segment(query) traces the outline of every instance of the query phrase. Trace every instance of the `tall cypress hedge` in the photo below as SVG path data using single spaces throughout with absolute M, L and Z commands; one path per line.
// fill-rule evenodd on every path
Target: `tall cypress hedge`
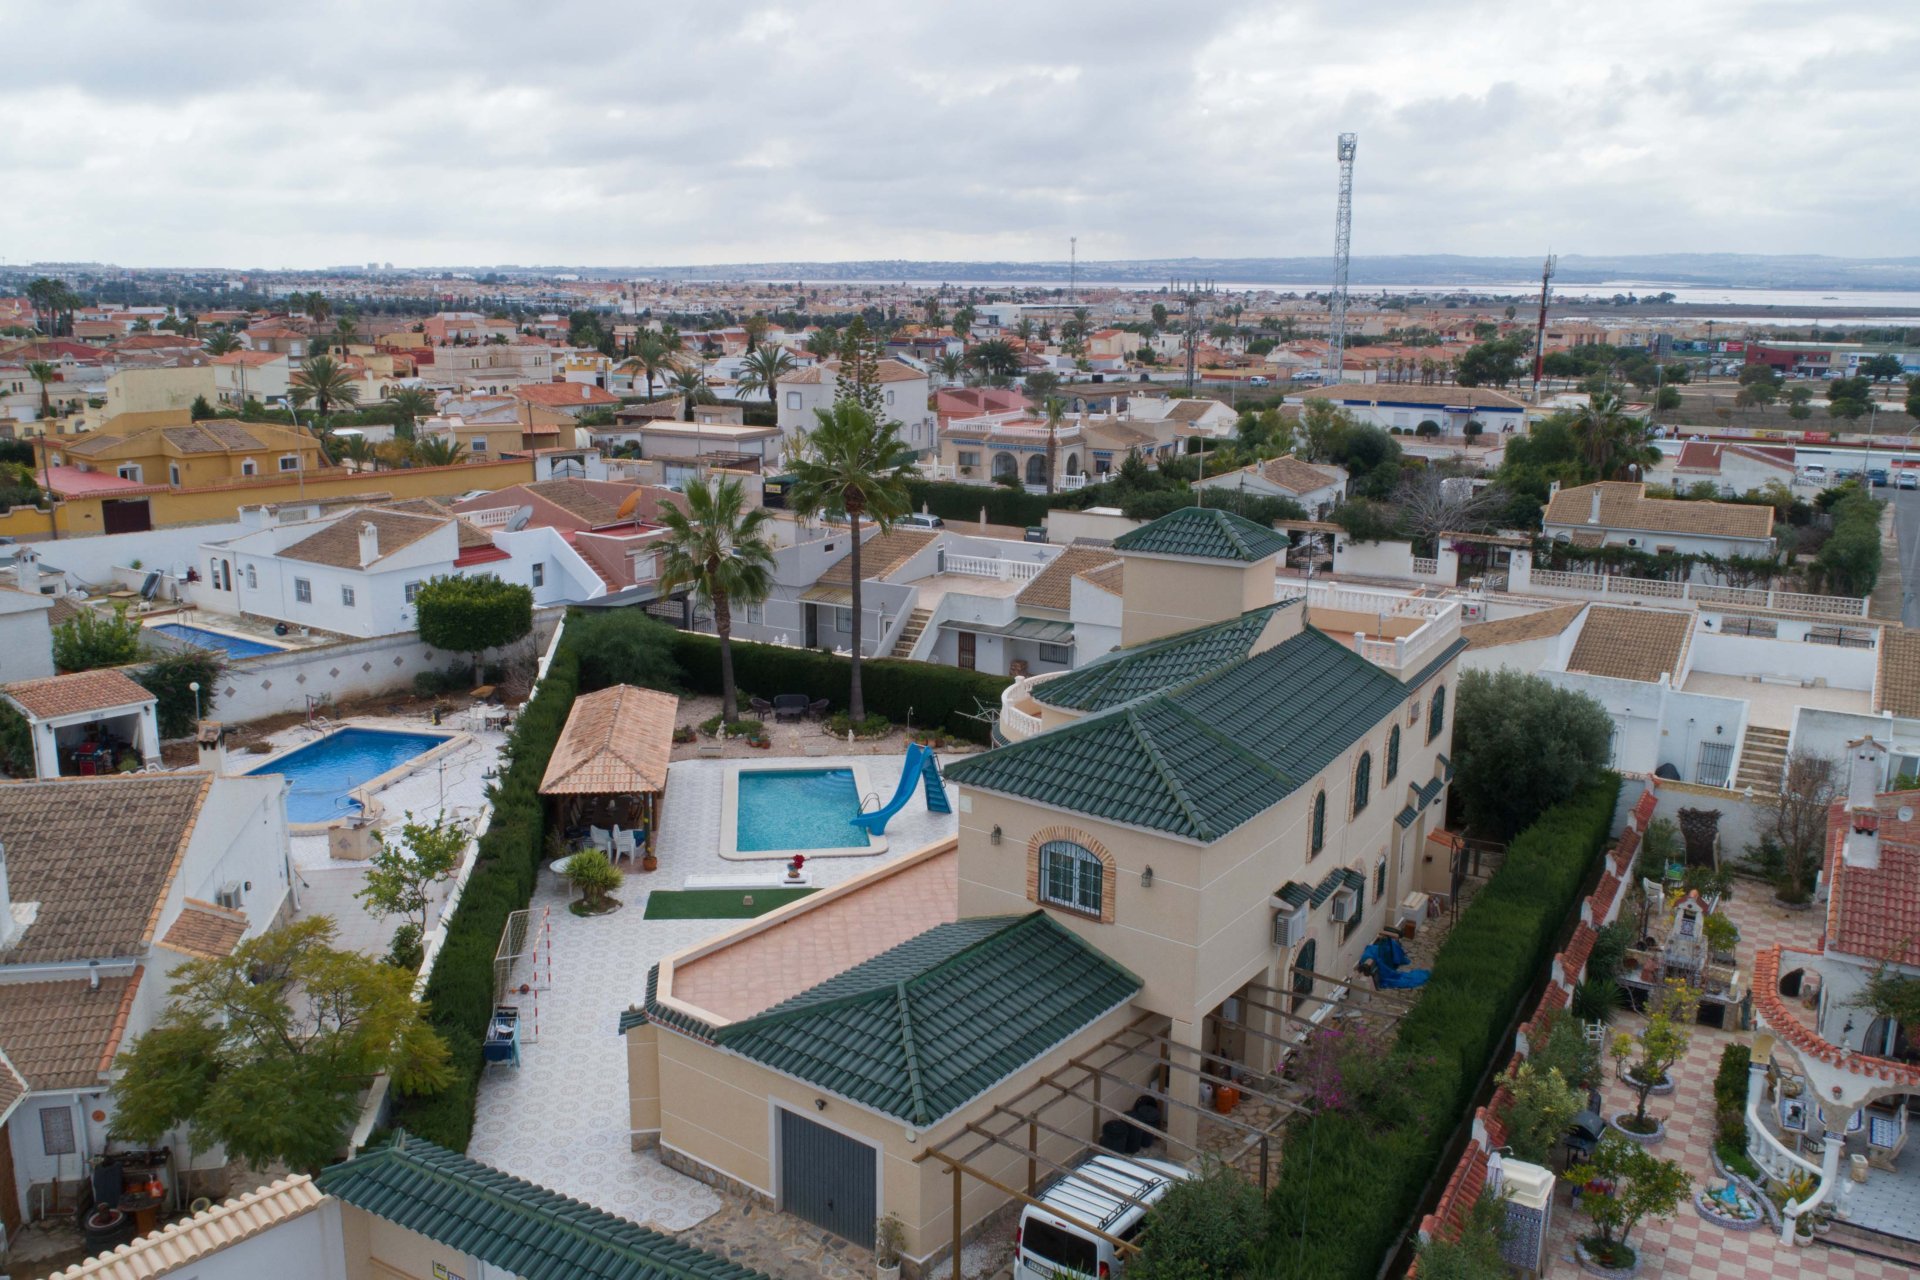
M 1394 1250 L 1457 1125 L 1471 1107 L 1481 1077 L 1505 1043 L 1508 1027 L 1535 978 L 1544 970 L 1610 833 L 1619 780 L 1610 773 L 1601 775 L 1572 799 L 1548 812 L 1511 842 L 1504 863 L 1465 911 L 1441 947 L 1418 1003 L 1399 1026 L 1393 1050 L 1394 1074 L 1404 1082 L 1391 1101 L 1365 1113 L 1323 1112 L 1289 1127 L 1277 1180 L 1269 1197 L 1267 1233 L 1255 1254 L 1254 1275 L 1292 1280 L 1371 1280 Z

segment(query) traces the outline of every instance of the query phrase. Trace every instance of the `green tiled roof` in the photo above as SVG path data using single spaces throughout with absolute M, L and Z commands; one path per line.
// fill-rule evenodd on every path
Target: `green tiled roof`
M 1313 907 L 1319 907 L 1341 887 L 1363 889 L 1365 885 L 1365 877 L 1351 868 L 1337 867 L 1332 869 L 1312 891 L 1309 899 Z
M 751 1018 L 712 1030 L 717 1045 L 915 1126 L 930 1126 L 1134 996 L 1143 983 L 1038 911 L 1026 915 L 968 919 L 940 925 Z
M 1299 605 L 1297 598 L 1257 609 L 1228 620 L 1115 651 L 1094 662 L 1034 686 L 1033 697 L 1052 706 L 1088 712 L 1098 711 L 1182 684 L 1246 655 L 1277 610 Z
M 1402 706 L 1409 694 L 1408 685 L 1311 627 L 1272 648 L 1172 688 L 957 762 L 946 773 L 951 782 L 1039 801 L 1069 811 L 1210 843 L 1267 810 L 1320 773 L 1373 727 Z M 1450 659 L 1465 643 L 1457 642 L 1435 661 Z
M 1195 506 L 1178 509 L 1114 540 L 1115 550 L 1253 563 L 1282 552 L 1290 544 L 1286 534 L 1223 510 Z
M 320 1172 L 315 1181 L 322 1191 L 406 1229 L 529 1280 L 769 1280 L 762 1274 L 402 1132 L 390 1144 Z
M 1290 906 L 1297 907 L 1310 902 L 1312 891 L 1308 886 L 1296 881 L 1289 881 L 1279 889 L 1278 896 Z

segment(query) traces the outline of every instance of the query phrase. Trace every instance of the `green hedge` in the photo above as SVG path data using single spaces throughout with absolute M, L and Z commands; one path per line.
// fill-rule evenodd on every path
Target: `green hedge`
M 527 907 L 546 846 L 545 809 L 537 790 L 579 688 L 579 659 L 572 646 L 563 643 L 536 695 L 522 711 L 505 752 L 501 775 L 491 789 L 492 821 L 479 843 L 475 864 L 454 913 L 425 991 L 431 1024 L 448 1040 L 457 1076 L 447 1088 L 430 1094 L 394 1097 L 391 1124 L 456 1151 L 464 1151 L 471 1136 L 478 1081 L 482 1070 L 480 1047 L 493 1003 L 493 958 L 509 913 Z
M 924 510 L 947 521 L 976 523 L 984 506 L 989 523 L 1022 527 L 1042 525 L 1049 510 L 1048 498 L 996 485 L 919 481 L 910 481 L 908 487 L 911 509 L 916 512 Z
M 919 728 L 939 728 L 962 739 L 986 744 L 990 731 L 985 721 L 969 718 L 982 707 L 997 708 L 1000 693 L 1010 682 L 1008 678 L 927 663 L 888 659 L 868 659 L 862 663 L 863 690 L 867 712 Z M 768 699 L 781 694 L 803 693 L 811 700 L 827 698 L 837 711 L 847 708 L 850 662 L 829 652 L 735 640 L 732 645 L 737 687 Z M 675 656 L 689 687 L 698 694 L 720 694 L 719 643 L 716 636 L 692 632 L 672 632 Z
M 1471 1106 L 1482 1075 L 1502 1047 L 1514 1014 L 1546 964 L 1610 831 L 1619 781 L 1606 773 L 1568 802 L 1549 811 L 1511 843 L 1504 864 L 1469 906 L 1442 946 L 1419 1002 L 1400 1026 L 1393 1051 L 1403 1087 L 1391 1107 L 1360 1114 L 1326 1111 L 1290 1128 L 1269 1206 L 1268 1231 L 1256 1254 L 1255 1275 L 1372 1280 L 1384 1259 L 1392 1253 L 1458 1122 Z

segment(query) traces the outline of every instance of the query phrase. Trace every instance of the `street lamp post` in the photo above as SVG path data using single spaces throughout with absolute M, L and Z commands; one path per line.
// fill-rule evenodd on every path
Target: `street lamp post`
M 195 718 L 197 723 L 201 718 L 201 703 L 200 699 L 201 685 L 197 680 L 189 682 L 189 688 L 193 693 L 195 698 L 196 714 Z

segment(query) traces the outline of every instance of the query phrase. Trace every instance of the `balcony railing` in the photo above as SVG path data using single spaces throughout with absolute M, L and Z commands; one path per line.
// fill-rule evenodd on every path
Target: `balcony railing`
M 1039 563 L 987 557 L 948 554 L 944 561 L 944 573 L 989 578 L 1005 581 L 1027 581 L 1037 576 L 1046 566 Z
M 1530 576 L 1533 587 L 1548 593 L 1568 592 L 1591 596 L 1683 600 L 1709 605 L 1725 605 L 1831 617 L 1866 617 L 1869 602 L 1863 598 L 1818 595 L 1768 589 L 1722 586 L 1615 575 L 1534 569 Z
M 1064 672 L 1047 672 L 1019 678 L 1002 691 L 998 723 L 1001 737 L 1008 742 L 1020 741 L 1038 734 L 1042 728 L 1041 716 L 1026 708 L 1033 706 L 1032 690 L 1035 686 Z

